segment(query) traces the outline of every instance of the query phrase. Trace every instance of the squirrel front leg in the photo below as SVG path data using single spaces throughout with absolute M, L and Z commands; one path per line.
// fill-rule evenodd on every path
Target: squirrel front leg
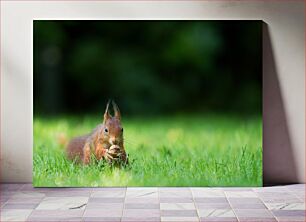
M 83 157 L 83 162 L 84 164 L 88 164 L 90 163 L 91 151 L 91 146 L 89 142 L 86 142 L 83 149 L 84 154 Z M 95 147 L 95 151 L 94 153 L 97 160 L 98 160 L 102 159 L 105 155 L 106 151 L 103 146 L 103 145 L 98 143 L 98 145 L 97 143 Z
M 124 149 L 121 156 L 121 160 L 125 162 L 127 165 L 128 163 L 128 158 L 126 153 Z
M 90 143 L 86 142 L 83 149 L 83 162 L 84 164 L 88 164 L 90 163 L 91 151 L 90 147 Z
M 122 161 L 127 164 L 128 164 L 128 157 L 125 150 L 123 142 L 121 143 L 119 144 L 121 145 L 119 145 L 121 149 L 120 152 L 120 157 L 121 161 Z
M 103 144 L 98 143 L 97 145 L 96 143 L 95 151 L 95 155 L 98 161 L 99 160 L 101 160 L 104 156 L 105 158 L 106 150 L 103 145 Z

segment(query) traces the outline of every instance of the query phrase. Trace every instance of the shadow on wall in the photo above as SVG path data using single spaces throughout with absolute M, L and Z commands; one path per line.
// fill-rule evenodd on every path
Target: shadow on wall
M 291 139 L 290 138 L 284 105 L 274 57 L 270 36 L 269 28 L 267 24 L 263 22 L 263 177 L 264 185 L 295 183 L 298 182 L 296 167 L 294 161 Z

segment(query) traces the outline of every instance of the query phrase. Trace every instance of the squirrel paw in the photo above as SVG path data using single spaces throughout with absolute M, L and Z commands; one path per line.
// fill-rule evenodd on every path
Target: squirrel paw
M 109 149 L 108 148 L 105 154 L 105 159 L 109 161 L 110 162 L 116 161 L 120 161 L 122 159 L 123 155 L 122 148 L 121 150 L 120 146 L 116 145 L 112 145 Z

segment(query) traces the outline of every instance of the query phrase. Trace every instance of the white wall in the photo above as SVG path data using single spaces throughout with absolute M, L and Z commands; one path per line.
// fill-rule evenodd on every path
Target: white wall
M 264 161 L 265 179 L 266 183 L 305 182 L 305 74 L 305 46 L 304 1 L 290 1 L 205 1 L 136 1 L 132 2 L 122 1 L 96 1 L 92 2 L 76 1 L 1 1 L 1 178 L 3 182 L 32 182 L 32 149 L 33 145 L 32 130 L 33 96 L 33 47 L 32 38 L 33 28 L 32 23 L 33 19 L 158 19 L 208 19 L 227 20 L 234 19 L 263 20 L 267 25 L 264 32 L 264 120 L 264 148 L 265 152 Z

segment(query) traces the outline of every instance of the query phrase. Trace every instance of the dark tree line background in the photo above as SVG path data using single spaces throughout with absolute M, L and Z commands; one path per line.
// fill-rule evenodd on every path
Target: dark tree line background
M 110 98 L 115 99 L 124 114 L 137 115 L 156 115 L 178 113 L 221 112 L 229 112 L 249 114 L 261 114 L 262 66 L 262 48 L 261 21 L 255 21 L 34 21 L 34 115 L 79 114 L 100 113 L 104 111 L 106 101 Z

